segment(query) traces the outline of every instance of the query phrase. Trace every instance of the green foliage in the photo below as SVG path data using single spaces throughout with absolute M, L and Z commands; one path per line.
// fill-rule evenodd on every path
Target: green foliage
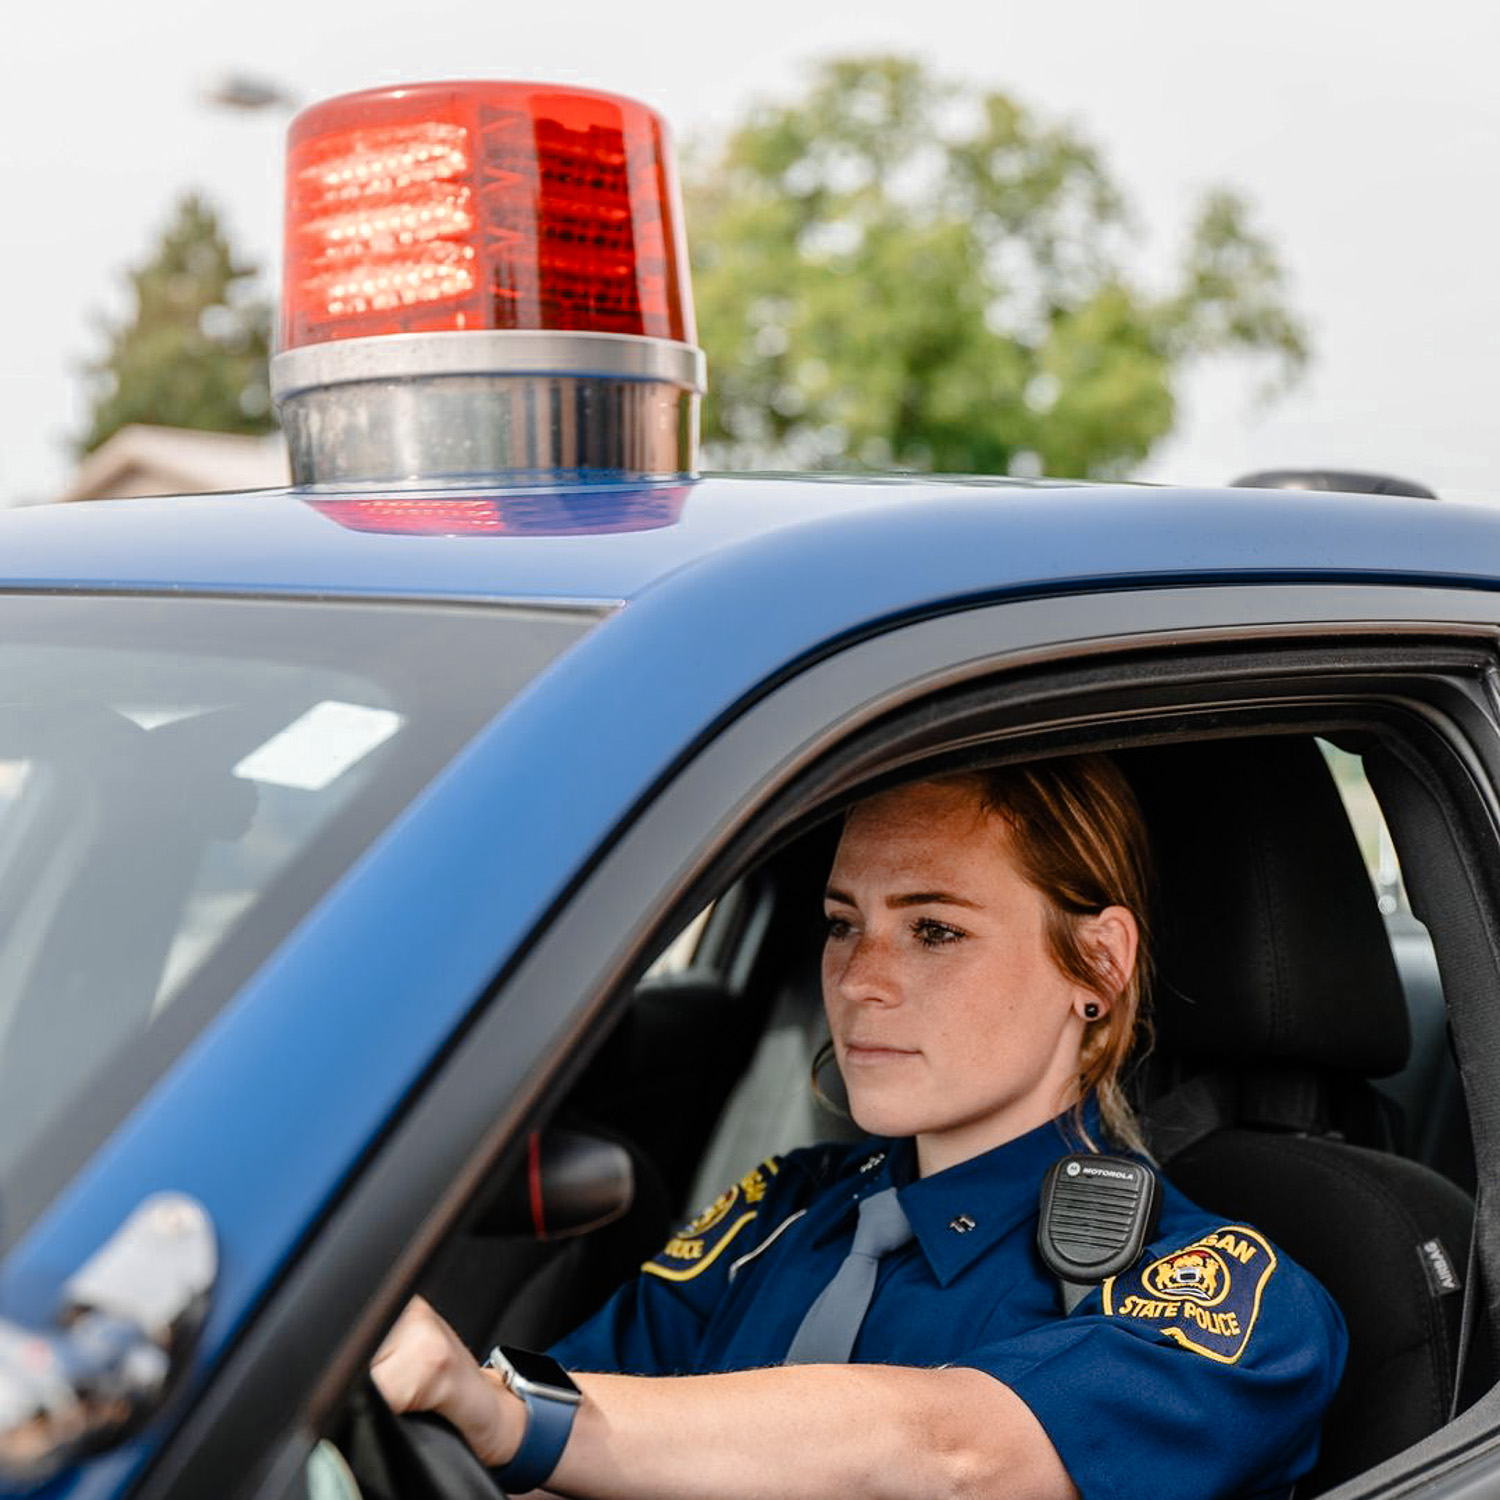
M 697 154 L 685 175 L 701 343 L 708 354 L 711 392 L 704 419 L 710 453 L 725 465 L 894 466 L 960 472 L 1120 476 L 1139 465 L 1175 422 L 1174 391 L 1187 363 L 1210 356 L 1239 353 L 1271 362 L 1274 389 L 1293 379 L 1308 358 L 1303 327 L 1285 304 L 1282 267 L 1234 194 L 1214 191 L 1198 209 L 1173 287 L 1153 292 L 1129 271 L 1131 236 L 1126 205 L 1097 151 L 1069 126 L 1044 122 L 1006 95 L 969 92 L 937 81 L 910 59 L 875 56 L 822 64 L 808 95 L 792 104 L 756 108 L 718 151 Z
M 211 207 L 194 193 L 179 202 L 172 220 L 150 258 L 129 274 L 136 305 L 129 320 L 105 328 L 109 352 L 86 367 L 92 402 L 88 427 L 78 444 L 81 452 L 92 451 L 121 427 L 136 422 L 236 433 L 264 433 L 275 428 L 268 387 L 269 309 L 253 292 L 256 267 L 237 261 Z

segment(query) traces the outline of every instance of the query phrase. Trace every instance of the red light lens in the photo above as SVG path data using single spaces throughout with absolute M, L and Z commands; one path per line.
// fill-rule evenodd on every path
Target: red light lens
M 679 196 L 668 131 L 660 116 L 642 104 L 606 94 L 519 83 L 437 83 L 371 91 L 330 100 L 300 114 L 290 131 L 281 348 L 377 334 L 464 329 L 551 329 L 633 334 L 692 343 L 695 337 Z
M 309 507 L 350 531 L 387 535 L 418 536 L 519 536 L 548 537 L 616 534 L 657 529 L 676 524 L 690 491 L 685 485 L 634 490 L 601 489 L 522 493 L 496 498 L 458 498 L 402 496 L 307 500 Z

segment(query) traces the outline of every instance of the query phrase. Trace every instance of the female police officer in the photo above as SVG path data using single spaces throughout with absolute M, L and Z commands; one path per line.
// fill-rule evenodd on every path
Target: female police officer
M 1102 1142 L 1140 1146 L 1118 1079 L 1135 1030 L 1141 985 L 1145 838 L 1129 787 L 1105 758 L 1080 757 L 929 781 L 873 796 L 848 815 L 827 890 L 823 990 L 834 1050 L 856 1122 L 877 1138 L 853 1147 L 812 1148 L 762 1163 L 689 1223 L 601 1313 L 552 1352 L 575 1376 L 582 1400 L 565 1400 L 566 1375 L 481 1368 L 425 1303 L 410 1304 L 375 1358 L 373 1377 L 393 1408 L 441 1410 L 512 1491 L 538 1485 L 575 1496 L 1193 1496 L 1283 1495 L 1316 1456 L 1318 1422 L 1340 1374 L 1346 1341 L 1340 1316 L 1321 1287 L 1250 1227 L 1213 1220 L 1165 1184 L 1159 1229 L 1137 1262 L 1066 1312 L 1036 1249 L 1038 1184 L 1056 1160 Z

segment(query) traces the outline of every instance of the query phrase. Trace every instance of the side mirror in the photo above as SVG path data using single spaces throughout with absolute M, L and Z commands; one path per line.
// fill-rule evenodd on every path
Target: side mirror
M 634 1163 L 628 1150 L 617 1142 L 582 1131 L 560 1129 L 529 1133 L 525 1167 L 514 1175 L 474 1226 L 481 1234 L 529 1236 L 542 1241 L 554 1241 L 586 1234 L 621 1217 L 631 1205 L 635 1191 Z
M 217 1239 L 205 1208 L 185 1194 L 163 1193 L 147 1198 L 66 1284 L 53 1327 L 33 1330 L 0 1318 L 0 1487 L 11 1493 L 38 1486 L 70 1464 L 137 1428 L 159 1409 L 176 1376 L 186 1367 L 208 1308 L 218 1269 Z

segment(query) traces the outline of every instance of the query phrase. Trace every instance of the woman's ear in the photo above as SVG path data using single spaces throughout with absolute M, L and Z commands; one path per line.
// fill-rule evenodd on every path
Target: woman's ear
M 1085 919 L 1084 941 L 1089 952 L 1094 956 L 1101 972 L 1108 975 L 1110 986 L 1116 997 L 1123 992 L 1134 972 L 1139 945 L 1139 928 L 1132 912 L 1122 906 L 1109 906 Z

